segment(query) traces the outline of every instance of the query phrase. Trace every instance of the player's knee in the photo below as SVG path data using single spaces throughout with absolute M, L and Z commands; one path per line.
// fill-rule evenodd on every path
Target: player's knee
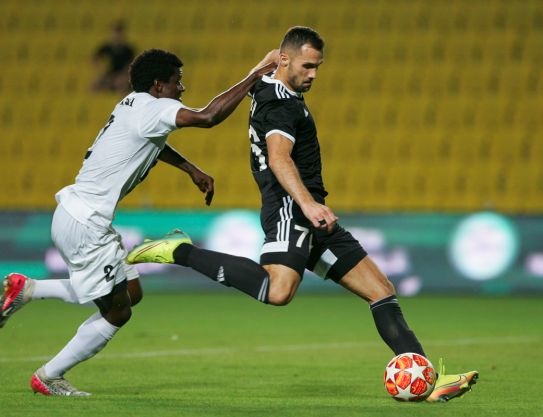
M 130 302 L 127 296 L 123 301 L 127 302 L 120 302 L 111 306 L 106 312 L 102 311 L 103 317 L 110 323 L 117 327 L 121 327 L 127 323 L 130 320 L 132 313 Z
M 386 294 L 386 296 L 394 295 L 396 291 L 395 292 L 395 288 L 392 282 L 388 279 L 387 278 L 384 284 L 383 289 L 383 290 Z
M 132 315 L 132 312 L 131 307 L 127 307 L 122 310 L 120 318 L 122 322 L 123 325 L 127 323 L 130 319 Z
M 371 304 L 390 296 L 396 294 L 395 288 L 393 284 L 389 279 L 384 279 L 380 284 L 370 295 L 368 301 Z
M 396 288 L 394 288 L 394 284 L 387 278 L 383 284 L 383 286 L 382 291 L 384 295 L 385 293 L 385 297 L 396 294 Z
M 300 277 L 288 271 L 287 272 L 280 270 L 271 270 L 268 294 L 268 303 L 272 305 L 281 306 L 289 304 L 296 292 L 300 281 Z
M 269 295 L 268 302 L 270 305 L 279 306 L 283 306 L 287 305 L 290 301 L 290 297 L 288 295 L 282 294 L 273 294 L 273 293 Z
M 111 320 L 110 322 L 114 325 L 118 327 L 122 327 L 124 325 L 130 320 L 132 313 L 132 311 L 130 306 L 126 306 L 119 309 L 112 310 L 110 313 Z
M 289 288 L 283 287 L 278 288 L 272 286 L 269 291 L 268 296 L 268 303 L 272 305 L 279 306 L 284 306 L 290 303 L 292 298 L 292 293 Z

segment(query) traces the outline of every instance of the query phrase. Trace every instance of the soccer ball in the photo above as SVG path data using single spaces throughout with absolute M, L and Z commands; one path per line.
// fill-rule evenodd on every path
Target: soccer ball
M 393 358 L 386 367 L 384 377 L 385 388 L 394 399 L 400 401 L 421 401 L 427 398 L 432 392 L 434 388 L 436 380 L 436 375 L 435 370 L 431 362 L 424 356 L 414 353 L 403 353 Z

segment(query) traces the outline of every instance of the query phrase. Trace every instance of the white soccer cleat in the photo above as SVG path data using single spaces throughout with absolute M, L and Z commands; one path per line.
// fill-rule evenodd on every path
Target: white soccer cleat
M 91 394 L 87 392 L 81 391 L 76 388 L 63 377 L 52 378 L 46 377 L 43 367 L 40 367 L 33 375 L 30 382 L 33 393 L 40 393 L 47 396 L 61 396 L 84 397 L 90 396 Z

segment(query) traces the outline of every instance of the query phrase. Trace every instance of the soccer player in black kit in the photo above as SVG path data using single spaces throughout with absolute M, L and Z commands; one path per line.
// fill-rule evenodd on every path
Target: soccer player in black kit
M 370 258 L 357 240 L 337 223 L 338 218 L 325 203 L 326 192 L 321 173 L 321 158 L 315 122 L 304 101 L 303 93 L 309 91 L 323 62 L 324 42 L 317 32 L 308 27 L 292 27 L 281 42 L 277 71 L 262 77 L 251 90 L 252 102 L 250 110 L 249 133 L 251 144 L 251 167 L 262 196 L 261 222 L 265 237 L 259 264 L 249 259 L 201 249 L 193 245 L 188 236 L 178 231 L 160 240 L 146 242 L 133 249 L 126 258 L 128 263 L 154 262 L 171 263 L 190 267 L 225 285 L 234 287 L 263 302 L 275 305 L 286 305 L 292 300 L 301 281 L 305 268 L 325 279 L 330 279 L 368 302 L 379 334 L 395 354 L 410 352 L 425 355 L 421 345 L 405 321 L 396 296 L 394 286 Z M 444 401 L 463 395 L 478 378 L 477 371 L 472 371 L 464 374 L 448 375 L 441 373 L 429 401 Z

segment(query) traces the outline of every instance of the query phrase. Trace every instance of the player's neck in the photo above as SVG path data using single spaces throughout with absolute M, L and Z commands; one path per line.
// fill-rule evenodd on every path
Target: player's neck
M 294 88 L 289 84 L 288 79 L 288 78 L 285 71 L 281 71 L 281 68 L 278 68 L 276 72 L 272 75 L 272 78 L 281 82 L 287 89 L 296 94 L 297 94 Z

